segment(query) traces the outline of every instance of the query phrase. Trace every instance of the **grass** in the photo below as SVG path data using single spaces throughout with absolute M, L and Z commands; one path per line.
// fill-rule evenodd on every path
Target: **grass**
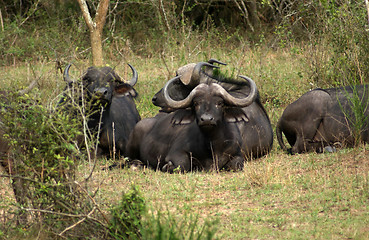
M 344 238 L 365 239 L 369 237 L 368 233 L 369 213 L 368 209 L 369 187 L 368 175 L 369 165 L 367 158 L 368 149 L 362 147 L 332 154 L 309 154 L 288 156 L 279 152 L 273 153 L 257 161 L 248 162 L 243 171 L 238 172 L 206 173 L 168 174 L 145 169 L 139 172 L 128 169 L 117 169 L 110 172 L 98 170 L 95 174 L 92 189 L 100 188 L 97 198 L 99 202 L 115 204 L 120 195 L 121 191 L 127 191 L 132 183 L 138 185 L 146 200 L 156 209 L 169 209 L 174 214 L 180 216 L 188 212 L 198 213 L 203 218 L 219 218 L 218 235 L 222 239 L 318 239 L 340 239 Z
M 173 217 L 180 218 L 188 213 L 198 214 L 201 221 L 218 219 L 216 236 L 220 239 L 369 239 L 369 175 L 368 146 L 360 146 L 350 149 L 344 149 L 332 154 L 314 154 L 288 155 L 282 152 L 275 140 L 272 152 L 266 156 L 254 161 L 248 162 L 244 170 L 237 172 L 198 172 L 182 174 L 169 174 L 146 169 L 141 170 L 117 169 L 110 171 L 100 170 L 107 163 L 100 161 L 88 185 L 90 192 L 96 192 L 95 199 L 105 213 L 120 200 L 122 192 L 128 191 L 133 183 L 138 186 L 152 211 L 169 211 Z M 309 77 L 309 67 L 306 61 L 308 53 L 304 46 L 274 50 L 260 46 L 252 49 L 242 42 L 237 49 L 222 49 L 204 44 L 199 46 L 191 42 L 185 49 L 181 48 L 177 51 L 165 49 L 162 56 L 151 56 L 141 57 L 128 50 L 123 62 L 109 62 L 124 79 L 129 79 L 131 74 L 126 62 L 134 65 L 140 75 L 136 88 L 140 96 L 137 105 L 142 118 L 154 116 L 159 109 L 151 104 L 151 98 L 175 72 L 178 67 L 190 62 L 204 61 L 212 57 L 230 64 L 221 68 L 230 73 L 246 75 L 254 79 L 260 91 L 262 100 L 271 119 L 274 128 L 285 106 L 289 104 L 311 88 L 316 87 Z M 39 88 L 31 93 L 40 95 L 46 104 L 55 104 L 61 91 L 65 86 L 61 74 L 56 71 L 53 62 L 42 61 L 0 68 L 2 75 L 2 89 L 17 89 L 24 86 L 35 78 L 39 78 Z M 2 186 L 0 190 L 1 222 L 5 221 L 10 192 L 4 179 L 0 179 Z M 83 60 L 76 60 L 72 75 L 78 78 L 89 63 Z M 79 170 L 81 180 L 89 168 L 88 163 L 80 163 Z M 37 237 L 37 232 L 27 236 L 33 238 Z

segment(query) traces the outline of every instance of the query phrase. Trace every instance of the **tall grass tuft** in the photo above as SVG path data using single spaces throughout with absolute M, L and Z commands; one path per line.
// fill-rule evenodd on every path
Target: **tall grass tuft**
M 109 235 L 116 239 L 132 239 L 136 240 L 141 239 L 147 239 L 164 240 L 168 239 L 175 240 L 180 240 L 184 239 L 188 240 L 215 239 L 216 228 L 215 227 L 217 221 L 210 221 L 200 222 L 198 215 L 189 214 L 181 215 L 181 217 L 173 216 L 169 210 L 164 212 L 160 211 L 148 211 L 145 201 L 136 185 L 132 185 L 131 190 L 123 194 L 120 202 L 111 209 L 111 218 L 109 226 Z
M 141 233 L 140 228 L 142 228 L 142 216 L 146 209 L 146 205 L 144 199 L 141 195 L 139 191 L 137 186 L 133 185 L 130 191 L 122 195 L 121 201 L 116 206 L 111 209 L 111 215 L 112 215 L 109 226 L 109 233 L 113 238 L 118 239 L 141 239 Z
M 365 94 L 368 92 L 368 86 L 363 84 L 363 89 L 359 89 L 359 86 L 353 84 L 351 87 L 352 94 L 347 91 L 343 92 L 347 98 L 348 102 L 348 107 L 344 107 L 342 103 L 338 100 L 341 109 L 351 128 L 351 134 L 353 137 L 354 142 L 353 145 L 358 146 L 361 142 L 362 138 L 362 134 L 368 124 L 368 107 L 369 102 L 367 98 L 369 94 Z

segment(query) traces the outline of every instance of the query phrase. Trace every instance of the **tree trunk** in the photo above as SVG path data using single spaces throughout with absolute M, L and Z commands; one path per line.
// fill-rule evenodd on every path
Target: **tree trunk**
M 96 11 L 95 20 L 92 20 L 86 1 L 87 0 L 77 0 L 81 8 L 82 14 L 89 29 L 90 33 L 90 41 L 92 52 L 92 61 L 94 66 L 102 66 L 103 64 L 102 38 L 102 33 L 103 27 L 105 23 L 107 13 L 109 4 L 109 0 L 100 0 Z
M 90 39 L 92 54 L 92 61 L 94 66 L 102 66 L 103 64 L 103 60 L 102 41 L 102 34 L 101 32 L 97 30 L 92 30 L 94 31 L 90 31 Z

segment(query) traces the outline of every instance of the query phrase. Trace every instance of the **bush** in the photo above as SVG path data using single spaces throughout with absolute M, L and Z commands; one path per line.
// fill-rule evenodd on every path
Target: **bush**
M 145 229 L 142 239 L 148 239 L 165 240 L 169 239 L 174 240 L 191 240 L 198 239 L 196 240 L 207 239 L 205 240 L 217 239 L 216 235 L 216 226 L 218 222 L 217 220 L 211 221 L 205 220 L 205 222 L 201 222 L 198 217 L 198 215 L 195 216 L 192 214 L 185 213 L 184 215 L 179 218 L 171 215 L 171 214 L 168 210 L 165 215 L 160 212 L 158 212 L 156 217 L 154 214 L 150 217 L 149 222 Z
M 4 136 L 8 141 L 11 147 L 9 157 L 12 167 L 10 177 L 16 194 L 19 212 L 14 214 L 21 223 L 29 225 L 39 225 L 48 231 L 70 237 L 85 236 L 87 231 L 97 232 L 102 229 L 100 223 L 94 218 L 96 209 L 89 195 L 76 181 L 76 168 L 79 157 L 83 157 L 75 143 L 76 137 L 81 134 L 81 120 L 77 117 L 70 117 L 67 112 L 55 111 L 40 104 L 38 100 L 27 95 L 21 97 L 16 94 L 8 94 L 6 103 L 2 103 L 1 108 Z M 78 220 L 82 222 L 71 228 Z
M 127 193 L 123 194 L 122 198 L 118 205 L 114 207 L 111 211 L 112 216 L 109 227 L 109 231 L 110 235 L 116 239 L 140 239 L 141 234 L 140 231 L 142 227 L 142 216 L 145 212 L 146 208 L 145 202 L 138 189 L 135 185 L 132 185 L 132 189 Z
M 334 83 L 339 85 L 362 84 L 368 81 L 369 65 L 367 64 L 369 60 L 369 34 L 367 30 L 367 15 L 366 10 L 362 3 L 348 1 L 344 1 L 341 5 L 331 12 L 331 16 L 329 16 L 328 21 L 330 31 L 327 32 L 327 36 L 331 43 L 333 54 L 329 62 L 331 69 L 327 77 Z
M 110 236 L 116 239 L 149 239 L 164 240 L 168 239 L 175 240 L 179 240 L 186 239 L 190 240 L 195 239 L 215 239 L 215 225 L 218 221 L 205 221 L 202 225 L 196 215 L 195 219 L 192 214 L 186 214 L 178 220 L 175 216 L 174 218 L 168 210 L 166 214 L 162 214 L 159 210 L 155 216 L 155 211 L 151 211 L 151 215 L 149 212 L 143 197 L 139 191 L 137 186 L 132 185 L 131 190 L 123 195 L 121 200 L 116 207 L 111 208 L 111 218 L 109 226 L 109 232 Z

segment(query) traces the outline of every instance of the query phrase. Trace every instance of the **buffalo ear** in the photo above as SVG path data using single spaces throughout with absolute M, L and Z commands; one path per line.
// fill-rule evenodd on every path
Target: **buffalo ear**
M 231 123 L 238 122 L 242 122 L 240 121 L 248 122 L 249 120 L 246 114 L 241 108 L 236 108 L 232 107 L 230 108 L 226 108 L 224 112 L 225 121 L 228 122 L 233 122 Z
M 174 125 L 184 125 L 192 123 L 195 119 L 194 115 L 192 111 L 193 110 L 187 109 L 177 109 L 173 114 L 173 118 L 172 116 L 171 123 Z
M 123 84 L 119 84 L 116 86 L 115 87 L 114 91 L 116 94 L 123 95 L 132 95 L 130 96 L 135 97 L 137 96 L 137 92 L 129 85 L 124 83 Z

